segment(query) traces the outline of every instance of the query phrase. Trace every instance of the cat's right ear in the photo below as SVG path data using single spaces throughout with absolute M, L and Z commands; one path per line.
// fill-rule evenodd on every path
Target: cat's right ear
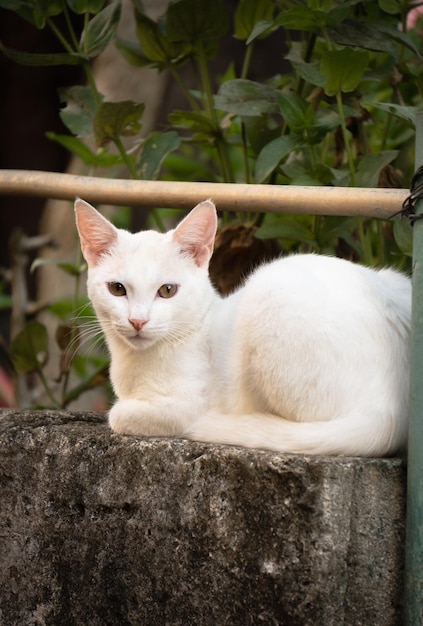
M 78 198 L 75 202 L 76 223 L 80 239 L 82 253 L 89 266 L 95 266 L 103 255 L 107 253 L 116 240 L 117 236 L 117 229 L 93 207 L 83 200 Z
M 213 252 L 213 248 L 217 226 L 217 217 L 215 205 L 210 200 L 206 200 L 197 205 L 180 223 L 173 232 L 173 238 L 180 246 L 184 254 L 190 256 L 199 267 L 209 264 L 208 263 Z

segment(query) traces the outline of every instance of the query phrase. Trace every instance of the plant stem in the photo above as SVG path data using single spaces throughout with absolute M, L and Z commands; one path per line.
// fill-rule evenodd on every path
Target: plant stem
M 222 135 L 217 114 L 214 106 L 213 97 L 209 74 L 207 66 L 207 61 L 202 43 L 200 42 L 197 48 L 198 53 L 197 58 L 200 71 L 201 80 L 204 97 L 204 105 L 205 111 L 209 118 L 213 123 L 215 127 L 215 133 L 214 137 L 217 150 L 221 165 L 223 177 L 225 182 L 233 182 L 234 179 L 231 164 L 229 158 L 226 141 Z
M 323 216 L 315 215 L 313 215 L 312 226 L 313 233 L 315 242 L 316 242 L 317 246 L 317 252 L 321 253 L 320 252 L 321 250 L 320 241 L 319 243 L 320 237 L 320 233 L 323 220 Z
M 89 14 L 87 11 L 84 15 L 84 21 L 83 36 L 84 34 L 83 43 L 84 52 L 85 54 L 88 48 L 88 34 L 89 18 Z
M 311 142 L 309 137 L 308 136 L 309 142 L 309 144 L 311 159 L 313 170 L 315 172 L 317 168 L 318 162 L 317 156 L 316 149 L 315 145 Z
M 338 90 L 336 97 L 339 115 L 341 119 L 341 126 L 350 174 L 351 186 L 356 187 L 357 185 L 355 169 L 349 134 L 347 129 L 342 99 L 342 93 Z M 373 265 L 373 257 L 371 243 L 370 239 L 364 228 L 364 222 L 363 218 L 357 217 L 357 226 L 359 238 L 363 252 L 364 262 L 368 265 Z
M 343 106 L 342 98 L 342 94 L 339 90 L 336 95 L 337 106 L 339 115 L 341 119 L 341 128 L 344 141 L 344 144 L 347 156 L 347 160 L 350 173 L 351 183 L 352 186 L 356 186 L 356 178 L 354 162 L 350 141 L 349 133 L 346 125 L 346 121 Z
M 350 138 L 346 124 L 346 120 L 343 105 L 342 94 L 341 90 L 336 93 L 336 99 L 338 111 L 341 121 L 341 127 L 347 158 L 351 181 L 351 186 L 356 186 L 356 176 L 355 171 L 354 160 L 350 142 Z M 333 50 L 332 43 L 327 32 L 326 27 L 323 30 L 324 37 L 327 45 L 328 50 Z
M 62 388 L 62 408 L 65 408 L 65 399 L 67 394 L 67 390 L 70 376 L 70 365 L 76 353 L 76 350 L 70 360 L 69 367 L 64 374 L 64 378 Z M 73 311 L 76 311 L 78 307 L 78 300 L 80 291 L 81 279 L 81 274 L 82 273 L 78 272 L 75 277 L 75 285 L 73 297 Z M 80 268 L 82 264 L 83 260 L 82 254 L 80 246 L 78 246 L 76 256 L 76 266 Z M 75 336 L 74 332 L 78 332 L 76 326 L 75 321 L 71 321 L 70 326 L 72 329 L 72 337 L 71 342 L 73 343 Z
M 253 50 L 254 46 L 254 42 L 252 42 L 252 43 L 246 46 L 246 49 L 243 61 L 243 63 L 240 76 L 241 79 L 246 79 L 248 74 L 250 64 Z
M 342 93 L 343 92 L 339 91 L 336 94 L 336 99 L 338 111 L 341 121 L 341 127 L 350 175 L 351 186 L 356 188 L 357 184 L 356 176 L 353 153 L 351 148 L 350 137 L 346 124 L 346 120 L 343 106 Z M 357 227 L 359 239 L 362 249 L 364 261 L 367 265 L 373 265 L 373 260 L 372 248 L 368 231 L 366 234 L 364 227 L 364 221 L 362 217 L 357 217 Z M 327 46 L 328 50 L 333 50 L 333 46 L 325 27 L 323 33 Z
M 371 266 L 373 265 L 373 256 L 370 239 L 364 229 L 364 219 L 361 217 L 357 217 L 356 221 L 357 223 L 357 227 L 359 238 L 363 252 L 363 258 L 366 265 Z
M 215 136 L 215 143 L 221 166 L 224 182 L 233 182 L 233 177 L 232 168 L 228 156 L 226 143 L 219 130 L 218 130 Z
M 56 37 L 60 42 L 66 51 L 70 54 L 75 54 L 75 51 L 68 42 L 57 27 L 53 20 L 52 21 L 49 17 L 46 22 Z M 79 52 L 78 48 L 76 46 L 76 51 Z
M 98 107 L 102 102 L 102 97 L 97 88 L 90 64 L 88 61 L 83 63 L 83 68 L 86 75 L 87 81 L 96 101 Z
M 65 1 L 63 1 L 62 4 L 65 18 L 68 29 L 68 31 L 75 49 L 75 50 L 79 50 L 79 42 L 77 37 L 70 17 L 69 12 L 67 5 Z
M 119 152 L 122 158 L 122 159 L 125 164 L 132 179 L 138 179 L 137 173 L 131 160 L 127 153 L 125 148 L 120 137 L 114 137 L 113 141 Z
M 251 181 L 250 171 L 248 153 L 248 149 L 245 124 L 241 120 L 241 126 L 242 148 L 243 158 L 245 177 L 245 181 L 248 185 Z
M 379 252 L 377 261 L 380 266 L 386 265 L 386 239 L 384 229 L 385 223 L 381 220 L 377 220 L 376 222 L 378 237 L 378 250 Z
M 304 55 L 304 60 L 306 63 L 310 63 L 317 38 L 316 33 L 311 33 L 307 43 L 306 49 Z M 299 76 L 295 92 L 299 95 L 301 95 L 305 84 L 305 80 Z
M 204 96 L 204 107 L 211 121 L 215 122 L 216 126 L 218 126 L 218 118 L 214 107 L 213 96 L 210 80 L 204 48 L 200 41 L 197 47 L 198 54 L 197 58 L 200 71 L 201 80 Z
M 60 404 L 53 395 L 48 385 L 47 381 L 41 368 L 39 368 L 38 370 L 37 368 L 37 373 L 40 379 L 47 396 L 50 400 L 51 401 L 53 406 L 57 409 L 61 409 L 62 408 Z
M 390 134 L 393 118 L 392 113 L 388 112 L 387 116 L 386 125 L 385 123 L 384 128 L 383 135 L 381 145 L 381 151 L 385 150 L 387 146 L 387 144 Z
M 178 71 L 172 66 L 170 66 L 169 69 L 174 79 L 187 99 L 191 107 L 194 111 L 199 112 L 200 108 L 194 97 L 193 97 L 183 81 Z

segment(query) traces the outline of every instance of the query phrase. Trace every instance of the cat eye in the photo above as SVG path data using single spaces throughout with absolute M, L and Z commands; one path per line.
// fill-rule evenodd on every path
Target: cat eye
M 177 293 L 178 289 L 178 285 L 174 284 L 163 284 L 158 290 L 158 295 L 162 298 L 170 298 L 174 296 Z
M 126 289 L 123 284 L 122 284 L 118 282 L 110 282 L 112 283 L 108 283 L 108 288 L 111 294 L 118 297 L 127 295 L 126 294 Z

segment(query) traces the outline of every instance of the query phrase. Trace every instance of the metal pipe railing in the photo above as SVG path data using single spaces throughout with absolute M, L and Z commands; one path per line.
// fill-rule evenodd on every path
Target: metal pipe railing
M 412 288 L 411 370 L 410 393 L 410 416 L 407 471 L 406 552 L 405 581 L 405 626 L 417 626 L 423 624 L 423 219 L 415 219 L 413 231 L 413 265 Z M 416 170 L 423 165 L 423 113 L 418 113 L 416 123 Z M 423 215 L 423 200 L 418 200 L 415 207 L 416 215 Z M 416 183 L 423 184 L 423 172 Z
M 122 179 L 111 179 L 38 171 L 14 170 L 0 170 L 0 195 L 35 196 L 49 198 L 73 200 L 77 196 L 91 202 L 146 207 L 191 208 L 200 201 L 210 197 L 220 210 L 247 212 L 298 213 L 305 214 L 355 216 L 388 218 L 401 209 L 403 203 L 409 192 L 403 189 L 381 189 L 317 186 L 311 187 L 192 182 L 138 181 Z

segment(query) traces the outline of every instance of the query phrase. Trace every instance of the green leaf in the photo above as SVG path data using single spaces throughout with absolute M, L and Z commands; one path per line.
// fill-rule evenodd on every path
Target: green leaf
M 72 317 L 76 319 L 80 317 L 93 319 L 95 316 L 91 306 L 91 304 L 87 296 L 80 296 L 75 306 L 75 299 L 62 299 L 54 302 L 48 306 L 48 311 L 60 320 L 65 321 Z
M 52 17 L 59 15 L 63 12 L 63 4 L 61 0 L 36 0 L 34 3 L 34 7 L 33 11 L 34 22 L 38 28 L 44 28 L 47 18 Z
M 8 10 L 12 10 L 19 14 L 19 12 L 28 4 L 23 0 L 0 0 L 0 8 Z
M 373 188 L 378 186 L 378 181 L 381 170 L 393 161 L 398 155 L 398 150 L 385 150 L 387 151 L 382 151 L 377 155 L 372 155 L 372 154 L 363 156 L 359 162 L 357 173 L 357 186 Z
M 48 336 L 46 327 L 37 321 L 31 320 L 15 338 L 12 342 L 11 347 L 11 359 L 17 373 L 21 374 L 25 374 L 37 371 L 43 368 L 48 359 Z
M 320 239 L 323 244 L 328 244 L 340 237 L 344 237 L 350 234 L 356 227 L 357 222 L 355 217 L 343 216 L 322 216 L 323 224 L 323 228 L 320 229 Z
M 242 121 L 245 129 L 249 146 L 257 156 L 266 144 L 280 136 L 280 128 L 275 120 L 272 119 L 271 116 L 263 115 L 253 117 L 242 117 Z
M 416 125 L 416 118 L 417 114 L 421 109 L 418 107 L 400 105 L 385 103 L 372 103 L 373 107 L 390 113 L 410 123 L 414 128 Z
M 278 166 L 281 161 L 292 151 L 300 147 L 298 140 L 290 135 L 278 137 L 266 145 L 259 154 L 256 162 L 255 171 L 255 177 L 256 183 L 263 183 L 268 177 Z
M 384 34 L 380 32 L 378 28 L 372 25 L 368 25 L 360 21 L 352 20 L 345 20 L 345 22 L 333 28 L 328 28 L 329 38 L 339 44 L 350 46 L 355 48 L 359 47 L 368 50 L 384 52 L 394 57 L 397 57 L 397 48 L 393 42 Z
M 292 51 L 284 57 L 291 63 L 298 76 L 310 84 L 322 87 L 326 81 L 325 77 L 321 74 L 318 62 L 305 62 L 301 57 L 297 51 L 292 50 Z
M 312 113 L 315 119 L 311 125 L 307 129 L 307 138 L 310 143 L 317 143 L 323 140 L 326 135 L 340 126 L 341 120 L 338 112 L 331 110 L 325 110 L 323 107 L 314 114 L 314 110 L 311 108 L 309 115 Z
M 13 11 L 26 21 L 34 25 L 35 25 L 32 8 L 28 6 L 26 0 L 0 0 L 0 8 Z
M 138 164 L 140 170 L 140 174 L 143 179 L 152 180 L 157 178 L 159 173 L 162 162 L 169 153 L 177 149 L 180 145 L 181 141 L 179 136 L 175 131 L 165 132 L 166 133 L 153 132 L 144 143 Z
M 65 405 L 78 399 L 81 394 L 89 390 L 99 386 L 104 386 L 107 379 L 108 362 L 105 360 L 94 372 L 85 377 L 72 389 L 66 394 L 64 401 Z M 86 360 L 85 355 L 83 360 Z
M 257 116 L 263 114 L 277 111 L 276 100 L 276 90 L 266 85 L 249 80 L 239 79 L 235 79 L 222 84 L 215 99 L 215 108 L 242 116 Z
M 307 5 L 314 9 L 317 9 L 326 12 L 330 12 L 332 8 L 334 3 L 333 0 L 308 0 Z
M 412 256 L 413 240 L 413 230 L 409 220 L 404 218 L 394 220 L 393 232 L 395 241 L 398 247 L 404 255 L 411 257 Z
M 64 147 L 70 152 L 82 160 L 85 164 L 89 165 L 93 165 L 95 160 L 95 154 L 79 139 L 75 137 L 68 135 L 59 135 L 55 133 L 51 132 L 47 132 L 46 137 L 51 140 L 54 141 Z
M 94 132 L 97 145 L 101 147 L 105 147 L 109 143 L 123 136 L 134 136 L 140 131 L 141 127 L 140 119 L 146 106 L 142 103 L 137 103 L 130 101 L 124 101 L 120 102 L 103 102 L 98 108 L 94 118 Z
M 0 294 L 0 311 L 7 310 L 11 309 L 12 307 L 13 302 L 11 296 L 4 294 Z
M 168 117 L 169 122 L 175 127 L 186 128 L 191 130 L 208 134 L 216 133 L 217 129 L 215 123 L 206 115 L 199 113 L 187 111 L 173 111 Z
M 89 137 L 93 135 L 93 122 L 97 107 L 97 102 L 90 88 L 85 86 L 75 86 L 67 88 L 59 89 L 59 95 L 61 103 L 66 103 L 66 107 L 60 111 L 60 116 L 63 122 L 72 133 L 79 137 Z
M 397 15 L 402 13 L 403 4 L 402 0 L 378 0 L 379 7 L 388 14 Z
M 288 30 L 308 31 L 317 33 L 323 28 L 329 26 L 334 26 L 342 22 L 348 14 L 350 10 L 347 2 L 345 6 L 335 7 L 332 11 L 328 12 L 323 10 L 312 8 L 308 6 L 297 6 L 287 10 L 282 11 L 277 17 L 274 22 L 276 26 L 281 26 Z
M 25 1 L 15 0 L 2 0 L 0 3 L 0 7 L 12 10 L 19 14 L 22 18 L 36 26 L 37 29 L 42 29 L 46 26 L 46 22 L 49 17 L 53 17 L 61 14 L 63 10 L 63 5 L 61 0 L 39 0 Z
M 309 224 L 308 216 L 303 217 L 297 216 L 267 214 L 260 228 L 256 231 L 255 236 L 260 239 L 265 239 L 274 238 L 293 241 L 300 243 L 305 243 L 316 244 L 314 235 L 308 224 Z
M 305 6 L 298 6 L 281 12 L 275 20 L 275 24 L 283 27 L 288 30 L 295 30 L 316 32 L 326 24 L 326 14 L 323 12 L 315 10 Z
M 274 9 L 274 4 L 273 0 L 239 0 L 235 13 L 234 19 L 235 37 L 242 40 L 247 40 L 253 32 L 254 28 L 258 22 L 268 22 L 272 20 Z
M 84 60 L 84 56 L 77 54 L 60 53 L 44 54 L 40 54 L 23 52 L 11 49 L 5 46 L 0 41 L 0 49 L 6 57 L 19 64 L 27 66 L 47 66 L 70 65 L 76 65 L 81 64 Z
M 258 38 L 266 36 L 274 30 L 278 28 L 275 24 L 273 20 L 261 20 L 255 24 L 252 30 L 250 35 L 246 41 L 246 45 L 248 45 Z
M 146 15 L 142 6 L 139 2 L 134 3 L 136 23 L 136 31 L 139 44 L 138 49 L 127 44 L 122 50 L 129 60 L 136 65 L 156 67 L 160 70 L 176 66 L 185 61 L 186 58 L 192 54 L 192 47 L 190 44 L 175 42 L 171 41 L 164 31 L 166 24 L 165 20 L 161 20 L 158 24 Z
M 370 60 L 367 52 L 346 48 L 341 50 L 326 50 L 322 55 L 321 60 L 320 69 L 326 80 L 324 88 L 326 95 L 333 96 L 341 92 L 352 92 L 357 88 Z
M 121 6 L 120 2 L 116 2 L 107 6 L 90 20 L 86 29 L 83 30 L 81 37 L 80 45 L 87 57 L 91 58 L 96 56 L 105 49 L 112 39 L 114 35 L 120 18 L 121 10 Z
M 160 64 L 151 61 L 143 52 L 138 42 L 128 41 L 118 37 L 116 37 L 115 42 L 117 48 L 121 53 L 126 60 L 132 65 L 140 67 L 159 67 L 160 69 Z
M 56 342 L 58 346 L 62 351 L 67 350 L 72 344 L 76 349 L 79 344 L 79 335 L 78 328 L 69 324 L 61 324 L 57 326 L 55 336 Z
M 87 13 L 95 15 L 102 9 L 105 3 L 105 0 L 66 0 L 67 4 L 71 10 L 78 14 L 83 14 Z
M 320 143 L 324 138 L 326 134 L 339 126 L 340 120 L 339 116 L 336 112 L 325 109 L 324 104 L 316 112 L 312 104 L 310 104 L 295 93 L 290 91 L 278 91 L 277 98 L 280 110 L 285 121 L 293 134 L 297 135 L 300 140 L 305 140 L 310 144 Z
M 395 26 L 389 24 L 383 23 L 379 23 L 374 25 L 375 29 L 380 32 L 382 36 L 386 37 L 387 36 L 394 41 L 408 48 L 419 58 L 423 57 L 422 56 L 419 50 L 415 45 L 411 38 L 407 33 L 400 30 Z
M 31 272 L 35 271 L 38 267 L 47 266 L 52 266 L 56 267 L 60 269 L 69 275 L 77 277 L 81 275 L 87 268 L 85 263 L 78 265 L 65 261 L 43 258 L 38 258 L 33 261 L 31 268 Z
M 166 38 L 162 33 L 157 23 L 144 14 L 135 12 L 136 22 L 136 31 L 138 40 L 140 44 L 141 54 L 151 62 L 159 66 L 165 67 L 170 63 L 171 57 L 169 49 L 169 44 Z
M 314 116 L 313 110 L 309 107 L 308 103 L 295 93 L 291 91 L 279 91 L 277 94 L 277 101 L 282 115 L 289 128 L 294 131 L 302 130 L 312 123 Z
M 221 0 L 181 0 L 177 2 L 169 5 L 166 16 L 166 30 L 168 41 L 173 43 L 198 44 L 202 45 L 207 41 L 219 39 L 227 32 L 230 22 L 230 16 L 226 4 Z
M 111 167 L 122 163 L 121 155 L 111 154 L 101 149 L 95 154 L 84 142 L 77 138 L 69 135 L 61 135 L 51 132 L 47 132 L 46 135 L 47 138 L 60 144 L 70 152 L 80 159 L 87 165 L 95 167 Z

